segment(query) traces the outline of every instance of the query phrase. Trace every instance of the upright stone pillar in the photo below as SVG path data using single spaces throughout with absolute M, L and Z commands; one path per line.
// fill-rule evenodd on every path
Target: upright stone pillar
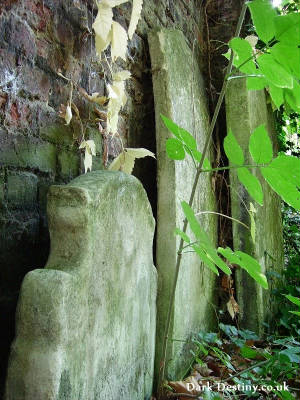
M 156 251 L 158 276 L 157 324 L 156 347 L 156 374 L 158 374 L 162 357 L 162 345 L 165 331 L 167 312 L 173 283 L 179 240 L 174 234 L 175 227 L 182 228 L 184 217 L 180 203 L 189 199 L 195 174 L 195 168 L 191 159 L 187 157 L 184 161 L 175 161 L 168 159 L 165 148 L 166 139 L 172 136 L 162 122 L 160 114 L 167 116 L 194 135 L 200 150 L 203 148 L 209 125 L 209 117 L 204 86 L 196 55 L 188 46 L 181 31 L 163 29 L 149 34 L 149 42 L 152 67 L 156 122 L 158 204 L 157 227 L 157 246 Z M 202 264 L 195 253 L 187 252 L 182 257 L 169 336 L 166 371 L 168 379 L 177 379 L 182 377 L 188 368 L 191 357 L 190 351 L 191 345 L 185 342 L 200 330 L 206 330 L 214 328 L 215 279 L 215 275 Z M 195 211 L 215 210 L 215 203 L 210 174 L 202 174 L 195 196 L 194 207 Z M 216 217 L 205 215 L 199 219 L 214 243 L 216 240 Z
M 23 282 L 18 306 L 16 338 L 12 346 L 6 388 L 6 400 L 66 400 L 149 399 L 151 395 L 154 361 L 155 325 L 156 273 L 152 259 L 152 245 L 154 229 L 154 221 L 146 193 L 137 179 L 124 173 L 107 171 L 96 171 L 77 178 L 67 185 L 51 187 L 48 198 L 48 212 L 51 241 L 51 253 L 45 269 L 38 269 L 28 273 Z
M 242 184 L 238 180 L 236 172 L 233 168 L 230 172 L 231 202 L 232 216 L 250 226 L 250 216 L 248 211 L 252 202 L 256 210 L 254 216 L 256 227 L 256 239 L 254 244 L 251 238 L 250 231 L 237 223 L 233 222 L 233 241 L 235 250 L 241 250 L 255 257 L 261 265 L 265 274 L 269 277 L 269 290 L 262 289 L 244 270 L 238 269 L 236 273 L 236 284 L 237 298 L 240 310 L 239 315 L 242 327 L 250 329 L 259 333 L 263 332 L 263 321 L 271 322 L 272 314 L 274 310 L 270 298 L 270 294 L 276 283 L 275 273 L 281 273 L 283 266 L 283 242 L 281 212 L 281 206 L 279 197 L 264 180 L 258 168 L 253 168 L 252 172 L 259 179 L 263 189 L 264 199 L 263 207 L 252 199 Z M 230 80 L 226 95 L 227 131 L 231 130 L 244 151 L 246 164 L 253 164 L 248 151 L 249 139 L 252 133 L 259 125 L 264 124 L 272 141 L 274 154 L 277 150 L 277 143 L 273 115 L 267 103 L 265 91 L 248 91 L 246 87 L 246 78 Z

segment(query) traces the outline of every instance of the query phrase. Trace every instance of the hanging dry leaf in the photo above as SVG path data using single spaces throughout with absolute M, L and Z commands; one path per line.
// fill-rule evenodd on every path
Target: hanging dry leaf
M 130 40 L 131 40 L 136 29 L 141 13 L 143 2 L 143 0 L 133 0 L 132 10 L 131 14 L 131 18 L 128 30 L 128 36 Z
M 127 38 L 127 33 L 123 27 L 117 22 L 113 20 L 112 25 L 111 46 L 111 53 L 112 61 L 115 61 L 118 57 L 122 58 L 125 62 L 126 58 L 127 44 L 128 36 Z
M 95 20 L 92 26 L 96 34 L 95 41 L 96 50 L 99 56 L 100 56 L 103 50 L 105 50 L 110 43 L 111 39 L 110 34 L 112 24 L 112 20 L 113 16 L 112 8 L 107 0 L 97 4 L 98 8 L 98 12 Z
M 69 104 L 66 108 L 65 117 L 66 124 L 64 125 L 69 125 L 71 121 L 72 117 L 72 112 L 71 107 Z
M 131 174 L 132 171 L 134 166 L 135 160 L 135 159 L 142 158 L 149 156 L 155 158 L 155 154 L 146 149 L 142 148 L 125 148 L 123 152 L 112 162 L 108 169 L 110 170 L 117 171 L 122 171 Z
M 238 304 L 235 300 L 233 296 L 231 296 L 227 304 L 226 305 L 229 313 L 233 320 L 234 319 L 236 314 L 239 312 L 239 308 Z
M 84 149 L 85 151 L 84 161 L 85 173 L 92 170 L 92 156 L 95 156 L 96 154 L 95 144 L 93 140 L 89 140 L 85 141 L 82 141 L 79 147 L 80 149 Z

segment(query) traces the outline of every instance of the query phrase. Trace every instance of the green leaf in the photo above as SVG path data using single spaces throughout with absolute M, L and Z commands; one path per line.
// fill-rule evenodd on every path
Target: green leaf
M 190 243 L 190 239 L 187 234 L 178 228 L 176 228 L 174 232 L 175 234 L 180 236 L 185 242 Z
M 280 175 L 282 180 L 284 180 L 289 182 L 300 188 L 300 159 L 297 157 L 289 155 L 283 154 L 281 154 L 278 156 L 271 162 L 270 167 L 276 169 Z
M 282 181 L 282 177 L 279 172 L 275 169 L 270 167 L 264 167 L 266 168 L 261 168 L 261 172 L 263 176 L 268 183 L 272 188 L 284 201 L 297 210 L 300 210 L 300 193 L 297 189 L 296 186 L 286 181 Z
M 289 105 L 291 107 L 293 111 L 297 111 L 300 112 L 300 87 L 299 83 L 295 80 L 294 79 L 294 84 L 293 89 L 285 89 L 284 92 L 284 96 L 285 100 Z
M 213 248 L 213 245 L 212 245 L 208 236 L 205 231 L 201 229 L 199 222 L 194 213 L 193 209 L 184 201 L 182 201 L 181 204 L 184 213 L 196 238 L 198 239 L 201 244 L 201 245 L 205 245 L 207 247 Z
M 225 274 L 229 275 L 231 274 L 231 270 L 223 260 L 217 255 L 217 251 L 214 249 L 213 249 L 207 248 L 209 249 L 204 249 L 207 250 L 207 254 L 211 259 Z
M 300 44 L 300 13 L 291 13 L 287 15 L 277 16 L 274 19 L 275 31 L 275 35 L 276 39 L 281 41 L 285 43 L 295 45 Z
M 207 257 L 207 256 L 201 247 L 195 245 L 193 246 L 192 246 L 195 251 L 199 257 L 207 267 L 211 269 L 212 271 L 218 275 L 219 275 L 219 273 L 217 269 L 211 259 Z
M 236 251 L 235 253 L 239 258 L 239 265 L 248 272 L 251 277 L 259 284 L 265 289 L 268 289 L 268 284 L 266 276 L 262 273 L 261 272 L 261 267 L 260 265 L 254 258 L 247 254 L 241 251 Z
M 300 312 L 296 311 L 289 311 L 289 312 L 298 316 L 300 316 Z
M 244 185 L 248 192 L 255 201 L 262 205 L 263 203 L 263 193 L 261 185 L 257 177 L 252 174 L 251 173 L 247 168 L 238 168 L 237 173 L 238 178 L 243 185 Z
M 262 164 L 269 163 L 273 157 L 273 153 L 272 144 L 269 136 L 264 125 L 259 125 L 253 132 L 250 137 L 249 144 L 249 150 L 254 161 L 258 164 Z
M 300 298 L 295 297 L 291 295 L 284 295 L 286 298 L 294 304 L 300 307 Z
M 202 157 L 202 153 L 197 150 L 191 150 L 192 154 L 194 158 L 197 162 L 200 162 Z M 203 167 L 206 171 L 207 170 L 212 168 L 210 162 L 207 158 L 205 158 L 203 163 Z
M 233 264 L 239 264 L 240 259 L 235 254 L 229 247 L 223 248 L 219 247 L 217 250 L 223 257 L 227 258 L 230 263 Z
M 174 138 L 168 138 L 166 144 L 166 151 L 168 155 L 168 157 L 174 160 L 183 160 L 185 157 L 185 152 L 184 148 L 182 144 L 178 139 Z
M 255 359 L 259 354 L 259 353 L 250 347 L 245 345 L 240 349 L 240 351 L 241 355 L 246 358 L 251 359 Z
M 274 102 L 275 106 L 279 109 L 279 107 L 283 104 L 284 100 L 284 92 L 282 88 L 269 84 L 269 92 L 273 102 Z M 288 89 L 287 89 L 285 90 L 290 90 Z
M 239 145 L 236 139 L 232 133 L 230 130 L 224 140 L 224 148 L 226 155 L 231 163 L 239 165 L 243 165 L 244 161 L 244 157 L 242 148 Z
M 267 85 L 266 81 L 264 77 L 247 77 L 246 83 L 248 91 L 249 90 L 262 90 Z M 258 73 L 258 69 L 256 72 Z
M 197 146 L 195 138 L 187 131 L 184 129 L 180 127 L 174 122 L 165 116 L 161 114 L 161 117 L 166 127 L 181 141 L 188 147 L 191 149 L 197 149 Z
M 257 33 L 260 39 L 266 43 L 270 41 L 275 35 L 274 18 L 277 14 L 275 10 L 272 6 L 270 0 L 255 0 L 247 4 L 250 10 L 252 19 Z
M 279 42 L 271 48 L 270 53 L 278 63 L 280 63 L 287 71 L 295 76 L 295 77 L 300 78 L 300 50 L 297 46 L 292 43 L 283 43 Z
M 293 88 L 293 78 L 291 74 L 279 64 L 271 54 L 262 54 L 257 60 L 261 71 L 265 76 L 268 81 L 272 84 L 279 87 L 286 88 Z
M 239 69 L 239 70 L 247 74 L 254 74 L 256 73 L 256 69 L 253 58 L 253 51 L 251 46 L 249 42 L 244 39 L 236 37 L 229 41 L 229 46 L 234 52 L 233 65 L 240 68 Z M 246 63 L 244 65 L 240 67 L 242 63 Z

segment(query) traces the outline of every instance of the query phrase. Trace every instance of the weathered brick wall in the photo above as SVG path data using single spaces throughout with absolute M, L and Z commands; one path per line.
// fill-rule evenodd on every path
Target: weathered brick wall
M 77 146 L 82 134 L 80 126 L 72 123 L 68 128 L 58 114 L 60 104 L 66 104 L 69 98 L 70 84 L 56 73 L 60 72 L 89 92 L 99 92 L 105 94 L 105 81 L 108 71 L 105 61 L 100 64 L 94 50 L 94 40 L 91 34 L 91 25 L 97 11 L 93 0 L 0 0 L 0 214 L 0 266 L 1 364 L 0 368 L 3 381 L 10 342 L 14 334 L 14 313 L 20 284 L 27 271 L 44 265 L 48 257 L 49 243 L 45 209 L 47 190 L 50 184 L 67 182 L 79 174 L 83 163 Z M 133 147 L 142 146 L 155 151 L 154 114 L 150 64 L 146 36 L 149 29 L 162 26 L 182 29 L 190 44 L 199 36 L 201 0 L 145 0 L 141 20 L 128 50 L 128 64 L 121 62 L 120 67 L 130 69 L 133 78 L 128 81 L 127 88 L 129 99 L 119 121 L 119 131 L 125 143 Z M 94 168 L 102 168 L 102 137 L 98 129 L 93 107 L 74 89 L 73 100 L 77 106 L 83 119 L 87 137 L 93 138 L 97 144 L 97 155 L 93 162 Z M 155 211 L 155 163 L 149 159 L 138 163 L 135 173 L 144 183 Z M 115 17 L 124 27 L 128 26 L 132 6 L 128 3 L 115 9 Z M 109 154 L 112 158 L 120 149 L 119 140 L 109 141 Z

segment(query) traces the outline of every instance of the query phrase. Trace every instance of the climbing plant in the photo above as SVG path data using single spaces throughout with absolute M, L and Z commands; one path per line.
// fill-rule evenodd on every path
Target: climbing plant
M 228 43 L 229 51 L 225 55 L 229 60 L 222 88 L 214 113 L 207 138 L 203 149 L 198 149 L 196 141 L 192 135 L 165 116 L 161 116 L 165 125 L 174 136 L 166 141 L 166 152 L 171 160 L 184 160 L 186 156 L 192 157 L 197 169 L 189 201 L 181 203 L 185 218 L 182 227 L 177 227 L 175 232 L 180 238 L 173 285 L 168 310 L 159 379 L 159 395 L 162 395 L 169 331 L 179 271 L 184 250 L 188 247 L 198 255 L 202 263 L 218 275 L 218 267 L 226 274 L 231 274 L 230 264 L 236 264 L 246 270 L 253 279 L 265 289 L 269 288 L 268 283 L 259 263 L 250 255 L 238 250 L 234 251 L 229 248 L 215 248 L 197 218 L 197 211 L 193 211 L 193 202 L 200 174 L 231 168 L 236 169 L 238 178 L 254 201 L 263 206 L 263 193 L 261 185 L 256 176 L 252 174 L 251 169 L 258 168 L 267 183 L 288 205 L 300 211 L 300 160 L 296 157 L 282 153 L 277 156 L 273 154 L 271 141 L 264 125 L 257 127 L 249 139 L 249 152 L 253 161 L 250 166 L 244 162 L 245 156 L 233 133 L 229 131 L 223 143 L 225 153 L 230 163 L 229 167 L 212 169 L 206 157 L 216 122 L 228 83 L 231 79 L 246 79 L 248 90 L 260 90 L 265 88 L 269 94 L 274 109 L 282 107 L 288 112 L 300 112 L 300 14 L 297 9 L 280 16 L 269 0 L 255 0 L 243 5 L 234 38 Z M 249 8 L 256 33 L 244 39 L 239 37 L 247 7 Z M 255 232 L 254 219 L 251 217 L 251 237 L 255 242 Z M 298 305 L 300 300 L 289 295 L 288 299 Z M 187 233 L 188 225 L 191 233 Z

